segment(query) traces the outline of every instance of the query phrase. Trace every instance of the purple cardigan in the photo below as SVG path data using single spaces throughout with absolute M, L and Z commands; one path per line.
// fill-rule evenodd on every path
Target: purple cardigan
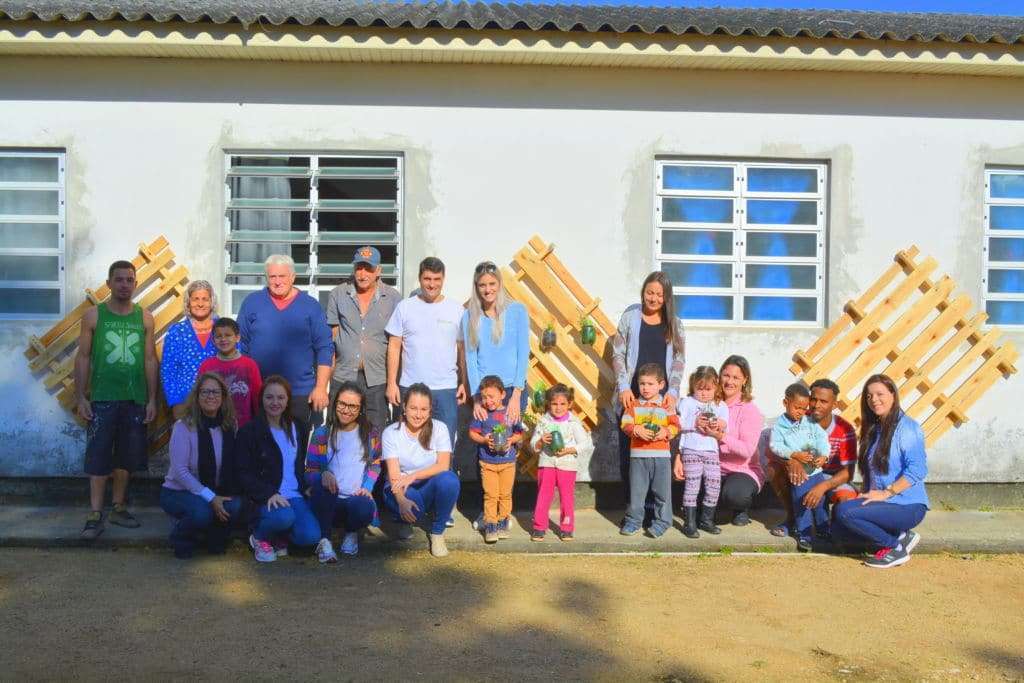
M 169 446 L 169 467 L 163 486 L 171 490 L 186 491 L 199 496 L 209 502 L 215 497 L 215 492 L 201 484 L 198 478 L 198 461 L 199 455 L 197 431 L 191 429 L 181 420 L 177 420 L 173 426 Z M 220 428 L 213 428 L 211 432 L 218 475 L 218 489 L 228 483 L 223 466 L 223 434 Z

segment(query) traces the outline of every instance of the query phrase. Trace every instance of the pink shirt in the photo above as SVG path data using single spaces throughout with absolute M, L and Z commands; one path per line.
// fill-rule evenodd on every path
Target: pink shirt
M 744 473 L 756 481 L 759 488 L 764 485 L 765 477 L 757 454 L 757 446 L 764 424 L 764 416 L 752 402 L 742 402 L 738 395 L 726 403 L 729 411 L 729 418 L 725 438 L 720 444 L 720 463 L 722 476 L 732 473 Z

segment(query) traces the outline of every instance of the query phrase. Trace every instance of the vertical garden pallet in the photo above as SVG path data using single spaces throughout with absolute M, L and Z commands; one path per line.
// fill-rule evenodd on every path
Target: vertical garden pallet
M 912 246 L 895 254 L 894 263 L 858 299 L 847 303 L 841 316 L 808 350 L 796 352 L 790 371 L 809 384 L 822 377 L 832 377 L 842 389 L 839 404 L 843 416 L 855 424 L 860 422 L 859 394 L 862 383 L 872 374 L 880 372 L 892 378 L 899 389 L 902 406 L 908 414 L 921 422 L 927 445 L 932 445 L 951 427 L 967 422 L 967 410 L 1000 378 L 1015 374 L 1018 352 L 1012 343 L 996 344 L 1002 332 L 996 327 L 985 329 L 986 313 L 969 314 L 973 303 L 966 294 L 955 295 L 956 283 L 947 276 L 931 279 L 939 264 L 931 257 L 918 261 L 918 247 Z
M 25 354 L 31 371 L 41 378 L 48 392 L 55 395 L 60 404 L 69 411 L 74 411 L 76 391 L 73 369 L 83 315 L 92 307 L 109 298 L 111 292 L 105 283 L 93 290 L 87 288 L 84 300 L 68 315 L 40 337 L 32 336 Z M 189 276 L 188 270 L 182 265 L 174 263 L 175 256 L 165 236 L 160 236 L 149 245 L 139 244 L 138 255 L 131 261 L 136 268 L 137 285 L 135 302 L 153 314 L 157 353 L 161 356 L 163 336 L 168 328 L 184 316 L 184 295 Z M 166 445 L 172 420 L 168 408 L 160 401 L 157 419 L 148 427 L 150 453 L 155 453 Z
M 576 398 L 574 408 L 578 417 L 593 431 L 600 419 L 600 405 L 613 392 L 614 375 L 610 366 L 611 338 L 616 332 L 614 324 L 600 308 L 600 300 L 592 297 L 572 275 L 554 252 L 554 245 L 545 243 L 539 236 L 533 236 L 525 247 L 516 253 L 510 266 L 502 269 L 505 289 L 509 297 L 525 306 L 530 318 L 530 357 L 527 380 L 530 389 L 542 383 L 548 387 L 560 382 L 574 389 Z M 524 447 L 520 452 L 519 471 L 536 476 L 537 455 Z M 586 318 L 593 320 L 596 336 L 592 346 L 581 342 L 581 321 Z M 550 349 L 542 349 L 541 338 L 549 323 L 555 331 L 557 343 Z

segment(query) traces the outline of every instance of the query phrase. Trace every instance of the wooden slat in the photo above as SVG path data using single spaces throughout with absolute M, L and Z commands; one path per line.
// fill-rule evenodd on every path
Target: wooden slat
M 962 412 L 980 396 L 983 390 L 987 388 L 1003 375 L 998 366 L 1015 350 L 1011 347 L 1001 348 L 972 373 L 971 377 L 961 385 L 953 395 L 933 412 L 922 424 L 922 429 L 926 435 L 937 431 L 942 423 L 962 422 L 964 420 L 949 420 L 950 414 L 953 409 L 959 407 Z
M 603 311 L 598 308 L 599 300 L 592 298 L 553 252 L 554 245 L 545 245 L 539 236 L 534 235 L 528 243 L 534 249 L 537 255 L 546 254 L 542 259 L 555 275 L 573 294 L 577 299 L 582 307 L 589 308 L 591 316 L 608 337 L 615 334 L 616 327 Z

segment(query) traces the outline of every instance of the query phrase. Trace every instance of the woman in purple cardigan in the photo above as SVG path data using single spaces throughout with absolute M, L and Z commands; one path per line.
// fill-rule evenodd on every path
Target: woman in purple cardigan
M 228 388 L 222 378 L 214 373 L 206 373 L 198 378 L 184 403 L 184 416 L 173 425 L 169 447 L 169 469 L 160 492 L 160 506 L 175 520 L 169 537 L 176 558 L 187 559 L 192 556 L 198 537 L 205 533 L 207 548 L 212 554 L 225 552 L 231 522 L 239 518 L 243 500 L 239 497 L 234 455 L 236 422 Z

